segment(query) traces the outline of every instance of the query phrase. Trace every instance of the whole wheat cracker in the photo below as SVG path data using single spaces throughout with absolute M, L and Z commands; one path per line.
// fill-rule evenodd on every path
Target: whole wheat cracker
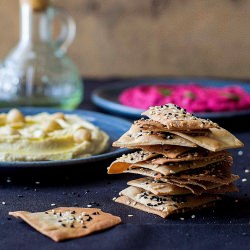
M 176 105 L 170 103 L 165 105 L 159 106 L 151 107 L 146 111 L 141 114 L 144 115 L 157 122 L 159 122 L 167 127 L 167 129 L 172 130 L 178 131 L 193 130 L 202 130 L 210 128 L 219 128 L 218 124 L 215 123 L 209 120 L 195 117 L 184 109 L 181 108 Z
M 195 194 L 200 194 L 204 193 L 213 194 L 222 194 L 228 192 L 234 192 L 238 191 L 238 190 L 233 183 L 231 183 L 227 185 L 223 185 L 214 183 L 210 185 L 209 186 L 208 184 L 207 189 L 198 188 L 200 189 L 195 188 L 192 192 L 191 190 L 186 188 L 187 187 L 179 187 L 173 184 L 168 183 L 154 180 L 155 179 L 149 178 L 141 178 L 134 180 L 130 181 L 126 184 L 136 187 L 141 188 L 152 193 L 156 195 L 182 195 L 194 193 Z
M 133 200 L 132 205 L 136 205 L 138 203 L 147 207 L 163 212 L 167 216 L 174 213 L 178 210 L 187 208 L 192 208 L 199 207 L 206 204 L 217 200 L 217 196 L 215 195 L 204 195 L 196 196 L 192 195 L 178 196 L 155 196 L 155 195 L 140 188 L 137 188 L 131 186 L 121 191 L 120 194 L 127 197 L 132 200 Z
M 197 145 L 177 135 L 168 133 L 154 133 L 153 131 L 149 132 L 147 131 L 143 131 L 138 127 L 136 125 L 132 125 L 130 129 L 117 140 L 117 141 L 113 142 L 113 146 L 118 147 L 136 148 L 140 148 L 140 146 L 155 145 L 175 145 L 189 147 L 196 147 Z
M 49 237 L 57 242 L 73 238 L 76 238 L 88 235 L 97 231 L 103 230 L 114 226 L 121 223 L 121 219 L 118 217 L 108 213 L 106 213 L 96 208 L 90 208 L 68 207 L 61 207 L 43 212 L 32 213 L 25 211 L 21 211 L 9 212 L 9 214 L 17 218 L 20 218 L 41 233 Z

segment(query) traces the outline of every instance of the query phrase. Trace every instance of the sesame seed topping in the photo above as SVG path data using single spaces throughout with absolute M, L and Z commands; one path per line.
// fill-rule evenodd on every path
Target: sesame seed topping
M 245 173 L 249 173 L 250 171 L 249 169 L 245 169 Z
M 247 182 L 247 180 L 248 179 L 244 178 L 243 177 L 242 182 Z
M 133 215 L 129 214 L 128 217 L 133 217 Z
M 4 201 L 2 201 L 2 205 L 6 205 L 6 202 Z
M 54 203 L 52 203 L 51 206 L 56 206 L 56 204 Z

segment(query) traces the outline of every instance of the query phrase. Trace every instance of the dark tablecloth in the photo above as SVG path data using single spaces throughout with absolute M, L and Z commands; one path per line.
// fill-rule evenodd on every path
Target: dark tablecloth
M 246 144 L 244 149 L 231 150 L 234 160 L 233 172 L 240 175 L 241 179 L 236 183 L 241 192 L 228 195 L 214 208 L 202 211 L 189 213 L 185 215 L 178 215 L 163 219 L 157 216 L 145 213 L 123 205 L 113 202 L 112 198 L 118 196 L 119 191 L 126 187 L 127 181 L 136 177 L 131 175 L 120 175 L 110 176 L 106 175 L 106 169 L 112 159 L 85 167 L 76 169 L 69 167 L 63 170 L 48 170 L 36 172 L 26 171 L 2 172 L 0 176 L 0 249 L 61 249 L 185 249 L 249 249 L 250 243 L 250 173 L 246 173 L 245 169 L 250 169 L 250 126 L 246 117 L 241 120 L 220 121 Z M 60 243 L 55 243 L 48 238 L 40 234 L 26 224 L 8 216 L 8 212 L 17 210 L 40 211 L 51 209 L 51 204 L 58 206 L 80 206 L 85 207 L 92 202 L 96 202 L 98 207 L 122 218 L 122 224 L 114 228 L 82 238 L 67 241 Z M 80 108 L 99 111 L 90 103 L 90 93 L 96 87 L 108 84 L 107 81 L 90 81 L 85 81 L 85 98 Z M 246 177 L 247 181 L 241 181 Z

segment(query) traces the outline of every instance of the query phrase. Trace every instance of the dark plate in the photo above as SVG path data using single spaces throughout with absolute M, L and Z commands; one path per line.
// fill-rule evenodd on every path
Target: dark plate
M 101 87 L 95 90 L 92 95 L 92 102 L 99 107 L 104 110 L 110 113 L 134 119 L 138 119 L 143 110 L 125 106 L 119 103 L 118 98 L 120 94 L 124 89 L 138 85 L 144 85 L 161 84 L 174 85 L 193 82 L 205 86 L 222 87 L 236 85 L 240 86 L 244 89 L 250 93 L 250 85 L 246 83 L 237 81 L 227 80 L 206 79 L 192 78 L 155 78 L 153 79 L 145 79 L 129 80 L 117 82 L 104 87 Z M 213 112 L 195 113 L 194 115 L 205 118 L 213 119 L 217 119 L 250 115 L 250 109 L 239 111 Z
M 67 166 L 78 165 L 84 166 L 90 163 L 101 161 L 120 156 L 122 154 L 129 151 L 128 149 L 121 149 L 112 147 L 112 142 L 116 140 L 124 133 L 128 130 L 131 125 L 131 123 L 123 119 L 114 117 L 112 116 L 90 111 L 83 111 L 79 110 L 71 111 L 67 111 L 58 109 L 48 108 L 19 108 L 25 115 L 33 115 L 42 112 L 54 113 L 57 112 L 63 112 L 67 114 L 76 114 L 97 126 L 104 131 L 110 136 L 109 147 L 107 151 L 101 154 L 95 155 L 88 157 L 62 161 L 47 161 L 25 162 L 0 162 L 0 169 L 7 170 L 23 169 L 32 168 L 32 169 L 37 168 L 63 167 Z M 7 112 L 9 109 L 0 109 L 0 112 Z

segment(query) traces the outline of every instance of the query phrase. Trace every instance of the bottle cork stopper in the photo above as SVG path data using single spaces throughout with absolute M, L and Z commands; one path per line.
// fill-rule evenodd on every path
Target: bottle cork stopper
M 20 0 L 21 4 L 23 3 L 27 3 L 31 6 L 32 10 L 37 12 L 44 11 L 47 9 L 50 3 L 50 0 Z

